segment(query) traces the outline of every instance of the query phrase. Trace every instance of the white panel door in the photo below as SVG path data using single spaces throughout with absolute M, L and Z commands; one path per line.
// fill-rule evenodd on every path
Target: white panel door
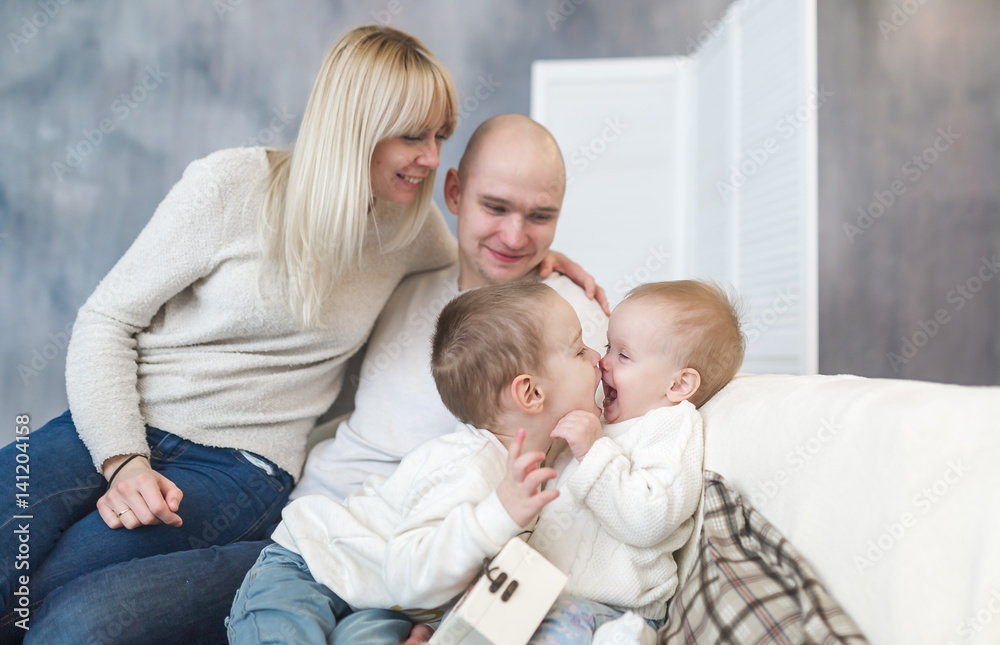
M 637 283 L 693 277 L 710 278 L 738 289 L 747 307 L 744 326 L 749 341 L 743 372 L 809 374 L 817 372 L 818 350 L 817 293 L 817 114 L 825 99 L 816 79 L 816 16 L 814 0 L 763 0 L 732 5 L 721 29 L 690 57 L 534 62 L 532 73 L 532 116 L 553 131 L 566 159 L 569 182 L 555 245 L 588 268 L 606 289 L 614 305 Z
M 692 114 L 697 115 L 689 127 L 692 134 L 690 162 L 694 175 L 689 185 L 692 199 L 687 211 L 690 220 L 691 248 L 688 276 L 701 278 L 712 278 L 724 285 L 736 285 L 736 255 L 738 247 L 738 196 L 727 189 L 733 167 L 738 163 L 738 145 L 739 135 L 737 66 L 739 46 L 737 29 L 721 29 L 700 49 L 692 60 L 693 71 Z
M 686 262 L 684 200 L 685 162 L 685 65 L 672 58 L 632 59 L 534 62 L 532 70 L 532 117 L 550 129 L 561 147 L 567 168 L 568 184 L 554 247 L 584 265 L 607 291 L 613 305 L 638 283 L 681 278 Z
M 739 32 L 738 92 L 739 136 L 737 173 L 739 177 L 735 282 L 750 309 L 746 325 L 749 343 L 743 369 L 750 372 L 812 374 L 818 370 L 816 221 L 817 213 L 816 178 L 816 127 L 819 96 L 816 91 L 814 3 L 797 0 L 771 0 L 742 7 L 734 28 Z

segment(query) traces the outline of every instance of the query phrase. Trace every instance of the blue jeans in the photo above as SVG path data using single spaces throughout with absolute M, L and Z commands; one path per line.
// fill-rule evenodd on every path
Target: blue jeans
M 246 575 L 270 540 L 242 542 L 139 559 L 116 565 L 82 576 L 51 593 L 33 617 L 30 630 L 24 640 L 25 645 L 75 645 L 83 643 L 161 645 L 227 643 L 226 624 L 235 595 Z
M 131 530 L 108 528 L 96 510 L 96 503 L 106 490 L 106 481 L 95 469 L 89 452 L 78 436 L 69 411 L 29 435 L 28 450 L 30 473 L 27 508 L 16 508 L 14 472 L 19 452 L 16 441 L 0 450 L 0 468 L 8 486 L 0 490 L 0 600 L 4 614 L 0 620 L 0 642 L 17 642 L 25 632 L 14 625 L 56 589 L 80 576 L 131 559 L 246 540 L 262 540 L 278 519 L 293 484 L 291 476 L 262 458 L 256 459 L 270 474 L 238 450 L 202 446 L 154 428 L 146 427 L 152 467 L 176 484 L 185 494 L 178 510 L 183 526 L 154 525 Z M 27 553 L 21 543 L 28 534 Z M 21 575 L 28 578 L 28 584 L 21 584 Z
M 264 549 L 256 563 L 247 574 L 234 600 L 228 626 L 230 644 L 284 644 L 288 643 L 326 645 L 338 643 L 350 643 L 356 645 L 395 644 L 406 640 L 413 625 L 402 613 L 385 609 L 374 609 L 356 612 L 342 599 L 327 587 L 314 579 L 300 556 L 275 543 Z

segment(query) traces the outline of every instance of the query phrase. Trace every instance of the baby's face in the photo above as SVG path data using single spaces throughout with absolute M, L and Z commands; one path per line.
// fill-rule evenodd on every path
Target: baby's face
M 604 391 L 604 416 L 607 422 L 616 423 L 638 417 L 656 408 L 674 404 L 666 397 L 674 376 L 682 368 L 673 364 L 670 351 L 671 339 L 667 338 L 664 306 L 648 298 L 624 301 L 615 308 L 610 318 L 608 330 L 608 351 L 600 361 Z
M 546 313 L 545 323 L 546 327 L 545 342 L 547 357 L 545 372 L 540 378 L 545 394 L 544 408 L 546 414 L 556 421 L 573 410 L 584 410 L 600 416 L 601 411 L 595 402 L 595 394 L 601 380 L 601 371 L 598 365 L 599 353 L 583 344 L 581 327 L 576 311 L 560 296 L 553 294 L 552 303 Z

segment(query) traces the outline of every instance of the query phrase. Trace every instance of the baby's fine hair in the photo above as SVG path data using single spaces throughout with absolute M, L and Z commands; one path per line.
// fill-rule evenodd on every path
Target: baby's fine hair
M 432 344 L 431 370 L 443 404 L 461 421 L 484 429 L 496 422 L 501 410 L 501 399 L 504 389 L 520 374 L 541 374 L 546 360 L 544 316 L 548 306 L 558 294 L 548 286 L 537 282 L 519 282 L 483 287 L 465 292 L 446 305 L 439 316 Z
M 735 376 L 743 361 L 747 340 L 741 328 L 739 305 L 735 297 L 731 298 L 723 288 L 713 281 L 699 280 L 680 280 L 643 284 L 626 294 L 625 301 L 652 299 L 664 305 L 664 333 L 676 336 L 677 340 L 670 344 L 677 349 L 673 359 L 681 367 L 690 367 L 698 371 L 701 377 L 701 385 L 690 401 L 698 408 L 719 391 Z

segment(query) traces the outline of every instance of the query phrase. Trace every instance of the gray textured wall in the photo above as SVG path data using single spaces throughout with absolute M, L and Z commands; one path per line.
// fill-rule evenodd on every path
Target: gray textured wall
M 293 135 L 323 54 L 343 32 L 355 25 L 381 19 L 419 36 L 453 73 L 462 98 L 470 97 L 484 79 L 494 91 L 464 118 L 454 138 L 443 147 L 442 166 L 455 165 L 467 138 L 480 121 L 499 112 L 528 112 L 530 64 L 533 59 L 664 55 L 690 51 L 693 38 L 722 13 L 727 0 L 618 3 L 594 0 L 563 1 L 563 17 L 558 2 L 495 0 L 473 3 L 444 0 L 315 1 L 193 0 L 167 2 L 56 0 L 8 1 L 0 5 L 0 26 L 5 37 L 0 49 L 0 135 L 6 147 L 0 162 L 0 350 L 2 405 L 0 444 L 12 439 L 14 414 L 29 413 L 36 427 L 65 409 L 64 363 L 66 334 L 80 305 L 137 234 L 186 164 L 215 150 L 244 144 L 256 137 L 284 144 Z M 272 122 L 282 131 L 266 132 Z
M 266 139 L 285 144 L 293 134 L 323 53 L 348 27 L 381 18 L 422 38 L 452 72 L 464 99 L 485 79 L 496 90 L 467 116 L 443 153 L 442 165 L 454 165 L 474 125 L 495 113 L 528 111 L 530 62 L 535 59 L 684 54 L 723 12 L 727 0 L 562 1 L 564 20 L 551 21 L 561 2 L 494 0 L 473 3 L 442 0 L 319 1 L 186 0 L 167 3 L 84 0 L 16 0 L 0 5 L 0 133 L 6 149 L 0 160 L 0 349 L 3 422 L 0 443 L 10 440 L 14 414 L 29 413 L 36 427 L 66 407 L 63 378 L 65 335 L 83 301 L 133 239 L 188 162 L 218 149 Z M 941 308 L 950 313 L 949 322 L 900 369 L 899 376 L 963 383 L 1000 383 L 1000 279 L 989 282 L 957 311 L 948 299 L 950 291 L 976 274 L 980 260 L 1000 251 L 997 172 L 1000 150 L 998 5 L 995 0 L 929 1 L 884 39 L 876 23 L 891 16 L 891 0 L 820 1 L 820 79 L 835 95 L 820 111 L 820 371 L 895 376 L 886 356 Z M 908 188 L 887 212 L 851 244 L 841 227 L 898 177 Z M 902 173 L 903 163 L 934 143 L 936 128 L 951 126 L 960 136 L 915 183 Z
M 995 0 L 859 0 L 847 1 L 819 0 L 819 79 L 834 96 L 819 111 L 820 366 L 821 372 L 909 378 L 967 384 L 1000 384 L 1000 280 L 987 265 L 1000 255 L 1000 4 Z M 847 235 L 845 223 L 857 228 Z M 937 132 L 949 132 L 950 143 Z

